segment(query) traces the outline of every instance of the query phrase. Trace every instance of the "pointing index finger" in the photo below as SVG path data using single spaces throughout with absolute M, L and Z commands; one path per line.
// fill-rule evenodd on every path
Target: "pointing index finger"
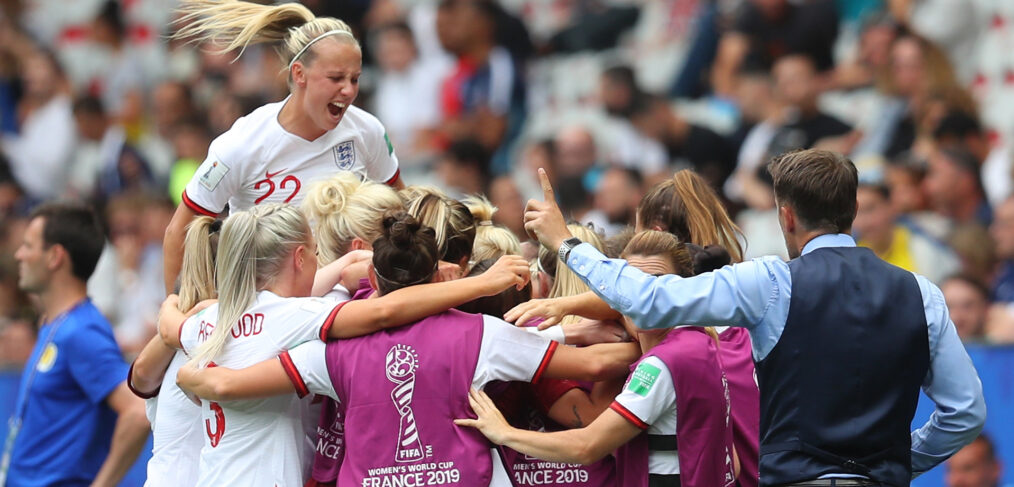
M 555 195 L 547 174 L 543 168 L 539 168 L 538 173 L 540 181 L 541 186 L 544 193 L 544 201 L 547 203 L 555 203 Z

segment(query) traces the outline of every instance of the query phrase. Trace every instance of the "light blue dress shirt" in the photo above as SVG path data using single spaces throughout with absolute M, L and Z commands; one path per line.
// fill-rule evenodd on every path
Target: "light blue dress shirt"
M 590 288 L 613 308 L 629 318 L 641 329 L 672 327 L 675 322 L 682 325 L 741 326 L 750 330 L 755 361 L 762 360 L 776 345 L 785 327 L 791 296 L 791 274 L 788 264 L 776 257 L 767 257 L 736 264 L 686 279 L 673 275 L 655 277 L 628 265 L 624 260 L 609 259 L 588 244 L 581 244 L 571 251 L 567 264 Z M 936 403 L 936 409 L 926 424 L 912 433 L 912 465 L 914 476 L 923 473 L 946 459 L 978 435 L 985 421 L 985 407 L 980 380 L 957 334 L 940 289 L 922 276 L 915 274 L 923 299 L 928 328 L 930 366 L 922 387 L 926 395 Z M 847 234 L 827 234 L 814 238 L 804 246 L 802 255 L 823 247 L 855 247 L 855 241 Z

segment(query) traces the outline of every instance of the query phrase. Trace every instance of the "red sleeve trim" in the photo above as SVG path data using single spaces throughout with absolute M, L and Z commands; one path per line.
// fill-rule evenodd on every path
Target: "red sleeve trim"
M 286 350 L 279 355 L 279 359 L 285 371 L 296 390 L 296 393 L 299 398 L 304 398 L 309 394 L 309 390 L 291 359 L 290 355 Z
M 327 341 L 329 332 L 333 325 L 337 315 L 342 308 L 350 301 L 345 301 L 340 303 L 334 307 L 325 320 L 320 329 L 319 337 L 321 341 Z
M 648 430 L 649 425 L 641 420 L 621 404 L 615 401 L 610 404 L 610 408 L 619 414 L 624 418 L 630 422 L 636 427 L 642 430 Z
M 550 343 L 538 368 L 530 383 L 536 384 L 540 381 L 559 344 L 555 341 Z
M 392 177 L 387 180 L 384 184 L 391 186 L 393 186 L 396 181 L 400 178 L 400 168 L 398 168 Z
M 127 384 L 128 388 L 132 393 L 140 398 L 145 400 L 157 397 L 159 395 L 161 386 L 160 386 L 150 393 L 145 393 L 135 388 L 132 382 L 132 378 L 134 367 L 134 362 L 132 362 L 128 370 L 127 380 Z
M 181 200 L 183 204 L 195 212 L 201 215 L 208 216 L 214 218 L 218 216 L 218 213 L 209 210 L 204 208 L 191 200 L 184 189 Z

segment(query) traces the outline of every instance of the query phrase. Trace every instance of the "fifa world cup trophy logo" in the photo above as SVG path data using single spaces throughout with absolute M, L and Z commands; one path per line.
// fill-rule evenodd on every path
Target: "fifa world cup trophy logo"
M 391 348 L 386 356 L 386 378 L 396 385 L 391 394 L 392 399 L 400 415 L 400 425 L 397 448 L 395 458 L 396 462 L 415 462 L 423 459 L 424 455 L 411 405 L 415 382 L 415 372 L 418 366 L 418 356 L 414 349 L 405 345 L 398 344 Z

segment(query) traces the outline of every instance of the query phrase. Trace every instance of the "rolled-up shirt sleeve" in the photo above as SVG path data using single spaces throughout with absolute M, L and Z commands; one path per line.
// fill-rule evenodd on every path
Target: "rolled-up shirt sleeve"
M 779 285 L 772 272 L 768 259 L 758 259 L 724 267 L 715 271 L 688 278 L 673 275 L 653 276 L 628 265 L 624 260 L 607 258 L 589 244 L 581 244 L 571 251 L 567 264 L 591 289 L 614 309 L 631 319 L 639 328 L 646 329 L 671 327 L 677 325 L 741 326 L 752 330 L 764 319 L 769 310 L 780 300 Z
M 957 334 L 940 289 L 921 276 L 916 275 L 923 297 L 929 334 L 930 356 L 929 370 L 923 385 L 923 391 L 935 404 L 935 409 L 926 424 L 912 433 L 912 449 L 911 454 L 913 475 L 917 476 L 942 462 L 976 438 L 982 429 L 985 421 L 986 411 L 981 382 L 974 367 Z

